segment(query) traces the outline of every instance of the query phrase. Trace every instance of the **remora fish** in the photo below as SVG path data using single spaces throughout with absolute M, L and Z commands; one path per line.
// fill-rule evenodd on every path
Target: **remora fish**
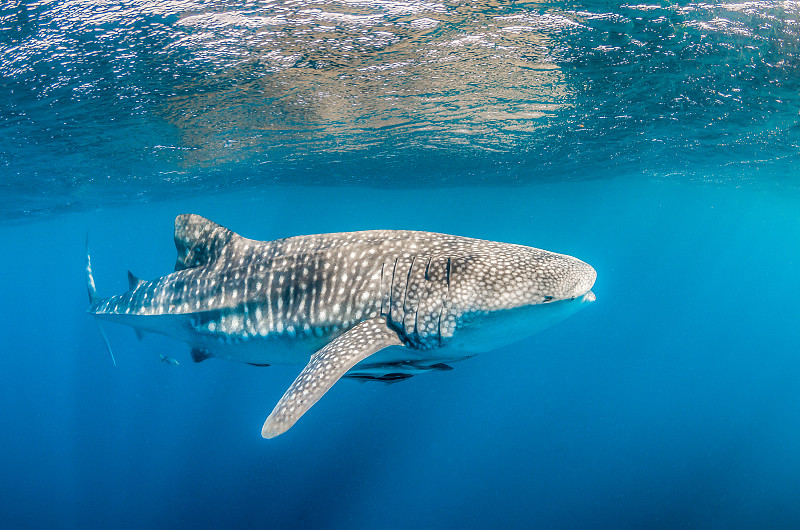
M 130 325 L 138 331 L 158 332 L 188 343 L 195 363 L 213 357 L 260 365 L 308 363 L 265 421 L 261 434 L 268 439 L 285 432 L 342 376 L 391 382 L 428 370 L 450 370 L 448 363 L 522 339 L 562 319 L 596 298 L 591 290 L 597 275 L 591 266 L 573 257 L 524 246 L 427 232 L 382 230 L 302 236 L 270 241 L 256 241 L 245 238 L 198 215 L 187 214 L 176 217 L 174 238 L 178 254 L 174 272 L 152 281 L 142 281 L 129 272 L 130 291 L 101 300 L 97 295 L 88 254 L 86 270 L 91 312 L 99 319 Z

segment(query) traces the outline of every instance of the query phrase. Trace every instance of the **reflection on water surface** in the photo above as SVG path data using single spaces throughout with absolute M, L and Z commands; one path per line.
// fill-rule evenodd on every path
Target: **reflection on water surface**
M 773 181 L 798 170 L 800 87 L 800 7 L 794 2 L 755 2 L 732 4 L 613 5 L 602 3 L 332 1 L 328 2 L 72 2 L 4 3 L 0 18 L 0 73 L 6 97 L 1 101 L 0 162 L 5 169 L 3 210 L 14 216 L 94 204 L 109 199 L 130 200 L 132 182 L 142 196 L 272 182 L 321 182 L 416 186 L 485 182 L 504 184 L 568 178 L 597 178 L 628 173 L 674 178 L 749 179 L 766 167 Z M 57 204 L 41 194 L 44 188 L 63 199 Z

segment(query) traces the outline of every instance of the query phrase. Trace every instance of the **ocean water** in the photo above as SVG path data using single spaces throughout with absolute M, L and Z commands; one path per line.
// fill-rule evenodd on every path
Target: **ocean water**
M 14 528 L 799 528 L 800 519 L 800 3 L 786 2 L 612 4 L 608 2 L 325 1 L 221 2 L 72 1 L 0 2 L 0 320 L 4 329 L 0 378 L 0 526 Z M 563 322 L 512 346 L 480 354 L 443 373 L 422 374 L 394 385 L 341 381 L 288 432 L 270 441 L 260 437 L 261 424 L 301 367 L 255 367 L 213 359 L 194 365 L 184 344 L 152 334 L 139 341 L 128 327 L 105 326 L 118 363 L 114 367 L 90 315 L 83 272 L 88 233 L 98 291 L 106 296 L 127 290 L 127 269 L 148 280 L 171 272 L 174 262 L 172 220 L 186 211 L 201 214 L 253 239 L 379 228 L 427 230 L 529 245 L 579 257 L 597 269 L 596 302 Z M 160 353 L 180 361 L 179 367 L 160 362 Z

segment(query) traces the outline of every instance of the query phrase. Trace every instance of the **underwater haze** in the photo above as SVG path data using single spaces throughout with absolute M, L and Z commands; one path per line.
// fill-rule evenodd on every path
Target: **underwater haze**
M 799 528 L 800 521 L 800 2 L 614 4 L 609 2 L 398 1 L 376 0 L 240 2 L 0 1 L 0 311 L 4 332 L 0 378 L 0 524 L 5 528 Z M 173 220 L 181 213 L 200 213 L 248 238 L 266 240 L 296 235 L 372 229 L 426 230 L 526 245 L 579 257 L 597 270 L 596 301 L 570 318 L 523 341 L 453 364 L 453 371 L 422 374 L 394 384 L 342 380 L 286 433 L 270 441 L 260 437 L 263 421 L 302 367 L 258 367 L 215 359 L 193 364 L 186 344 L 154 334 L 139 340 L 127 326 L 104 326 L 117 361 L 114 366 L 88 307 L 84 272 L 88 234 L 97 289 L 105 297 L 128 290 L 127 271 L 149 280 L 174 271 Z

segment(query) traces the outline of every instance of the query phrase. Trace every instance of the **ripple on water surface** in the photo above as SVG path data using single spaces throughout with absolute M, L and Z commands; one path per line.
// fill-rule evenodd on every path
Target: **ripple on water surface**
M 5 3 L 0 12 L 0 74 L 6 97 L 0 101 L 0 163 L 4 170 L 2 210 L 7 217 L 89 205 L 114 197 L 123 200 L 160 193 L 269 182 L 327 182 L 414 186 L 482 182 L 512 183 L 546 179 L 599 178 L 625 171 L 663 175 L 689 173 L 706 178 L 739 179 L 765 167 L 773 180 L 798 169 L 800 77 L 800 4 L 793 2 L 754 2 L 734 4 L 610 5 L 598 2 L 570 3 L 333 1 L 327 2 L 76 2 Z

